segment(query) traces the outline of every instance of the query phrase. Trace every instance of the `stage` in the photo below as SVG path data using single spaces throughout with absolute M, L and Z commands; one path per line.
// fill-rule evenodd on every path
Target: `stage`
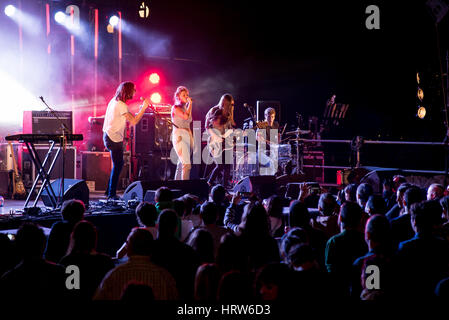
M 115 257 L 116 250 L 123 244 L 132 228 L 138 226 L 135 216 L 134 210 L 130 210 L 117 206 L 112 206 L 104 205 L 101 201 L 107 198 L 101 193 L 95 192 L 90 194 L 89 201 L 90 205 L 85 214 L 85 219 L 91 222 L 96 226 L 98 234 L 98 241 L 97 250 Z M 47 236 L 51 227 L 55 222 L 62 220 L 59 212 L 45 212 L 45 207 L 42 201 L 37 202 L 37 206 L 44 212 L 37 216 L 25 215 L 21 213 L 25 200 L 17 200 L 5 199 L 4 207 L 0 207 L 0 232 L 3 233 L 15 234 L 20 225 L 25 222 L 35 222 L 43 228 Z

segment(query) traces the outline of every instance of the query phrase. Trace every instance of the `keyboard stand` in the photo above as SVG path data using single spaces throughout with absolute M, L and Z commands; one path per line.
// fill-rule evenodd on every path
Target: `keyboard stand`
M 33 207 L 36 207 L 39 200 L 44 189 L 45 188 L 52 204 L 53 209 L 56 209 L 58 201 L 50 182 L 50 175 L 61 151 L 60 146 L 57 150 L 56 154 L 49 167 L 48 172 L 44 169 L 49 159 L 50 155 L 53 150 L 55 145 L 55 141 L 51 141 L 50 147 L 43 162 L 41 160 L 36 150 L 33 142 L 28 141 L 24 141 L 29 152 L 31 159 L 34 164 L 37 171 L 38 172 L 35 178 L 31 189 L 28 195 L 24 205 L 24 209 L 26 209 L 33 193 L 36 189 L 38 181 L 42 179 L 42 184 L 34 202 Z

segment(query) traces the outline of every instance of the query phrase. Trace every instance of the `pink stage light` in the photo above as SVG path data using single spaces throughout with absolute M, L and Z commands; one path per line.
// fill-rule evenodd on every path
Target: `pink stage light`
M 156 92 L 152 94 L 150 98 L 153 103 L 160 103 L 162 99 L 162 96 L 157 92 Z
M 160 81 L 160 76 L 156 73 L 152 73 L 149 77 L 149 81 L 153 84 L 158 84 Z

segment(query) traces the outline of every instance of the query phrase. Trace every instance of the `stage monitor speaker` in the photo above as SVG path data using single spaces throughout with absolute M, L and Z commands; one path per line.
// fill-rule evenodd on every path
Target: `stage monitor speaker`
M 260 197 L 264 199 L 276 194 L 276 176 L 247 176 L 239 181 L 233 188 L 233 192 L 251 192 L 256 194 Z
M 70 179 L 64 179 L 64 184 L 63 201 L 74 199 L 80 200 L 84 203 L 87 209 L 89 203 L 89 190 L 85 181 L 84 180 Z M 51 183 L 52 188 L 59 201 L 62 181 L 61 179 L 57 179 Z M 46 206 L 52 206 L 51 200 L 45 188 L 41 195 L 41 199 Z
M 146 192 L 143 200 L 147 202 L 154 203 L 155 201 L 156 190 L 147 190 Z M 176 189 L 171 189 L 171 190 L 173 194 L 173 199 L 178 198 L 184 195 L 185 194 L 182 190 Z
M 281 106 L 280 101 L 257 101 L 257 104 L 256 117 L 258 121 L 264 121 L 264 115 L 265 109 L 266 109 L 270 107 L 276 110 L 275 122 L 276 121 L 281 124 Z
M 157 181 L 136 181 L 130 184 L 123 194 L 122 199 L 125 203 L 130 200 L 135 199 L 139 201 L 143 201 L 145 195 L 148 190 L 156 190 L 163 186 L 167 187 L 172 190 L 182 190 L 181 195 L 189 193 L 197 196 L 201 199 L 204 200 L 208 199 L 209 187 L 205 179 L 199 179 L 197 180 L 179 180 Z
M 172 146 L 171 140 L 172 126 L 169 122 L 170 118 L 170 114 L 156 115 L 152 113 L 145 113 L 139 123 L 133 127 L 133 146 L 135 154 L 141 154 L 143 155 L 148 154 L 154 151 L 167 151 L 171 150 Z
M 57 111 L 53 112 L 45 111 L 24 111 L 23 116 L 23 134 L 62 134 L 62 128 L 61 122 L 67 127 L 70 133 L 72 133 L 72 111 Z

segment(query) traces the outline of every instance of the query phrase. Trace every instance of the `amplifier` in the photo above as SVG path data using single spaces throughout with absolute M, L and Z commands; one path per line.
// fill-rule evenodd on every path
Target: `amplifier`
M 8 143 L 0 143 L 0 171 L 5 171 L 14 170 L 13 160 L 11 150 Z M 12 143 L 13 148 L 16 161 L 18 169 L 20 170 L 20 160 L 22 149 L 22 144 L 20 143 Z
M 303 164 L 304 169 L 303 169 L 307 179 L 310 181 L 314 181 L 322 183 L 324 182 L 324 153 L 321 151 L 308 151 L 304 153 Z
M 176 167 L 172 162 L 169 156 L 163 153 L 156 151 L 146 155 L 138 155 L 132 159 L 133 167 L 133 180 L 162 181 L 171 180 L 174 178 Z
M 35 165 L 32 161 L 29 153 L 27 149 L 23 147 L 22 156 L 22 179 L 26 188 L 31 188 L 33 182 L 37 174 Z M 64 177 L 68 179 L 74 179 L 76 175 L 76 147 L 72 146 L 68 146 L 66 149 L 65 158 Z M 62 174 L 62 154 L 63 150 L 61 150 L 57 160 L 50 175 L 50 180 L 61 178 Z M 41 161 L 43 162 L 48 151 L 48 147 L 35 146 L 35 148 Z M 56 154 L 57 150 L 53 149 L 45 166 L 44 167 L 47 172 Z
M 56 111 L 52 113 L 48 111 L 24 111 L 23 116 L 23 134 L 62 134 L 61 121 L 69 129 L 69 133 L 73 133 L 72 120 L 72 111 Z
M 112 163 L 109 152 L 98 152 L 82 151 L 81 154 L 82 161 L 81 165 L 82 179 L 85 180 L 91 192 L 96 191 L 105 191 L 107 188 L 112 167 Z M 129 184 L 129 167 L 130 159 L 129 152 L 124 152 L 124 166 L 122 169 L 117 187 L 117 190 L 125 190 Z
M 168 120 L 172 120 L 170 114 L 157 115 L 153 113 L 145 113 L 139 123 L 135 126 L 131 127 L 133 139 L 133 149 L 136 154 L 144 155 L 149 154 L 154 151 L 164 151 L 171 150 L 172 146 L 171 140 L 172 126 Z

